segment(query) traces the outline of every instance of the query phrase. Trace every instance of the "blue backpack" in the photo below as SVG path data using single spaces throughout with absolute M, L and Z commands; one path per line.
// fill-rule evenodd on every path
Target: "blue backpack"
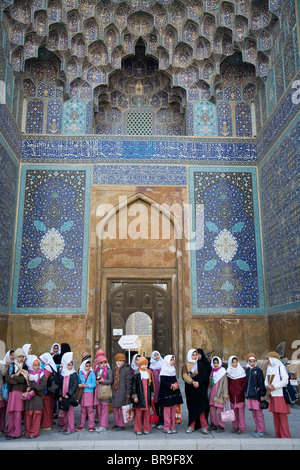
M 8 401 L 9 389 L 7 382 L 6 384 L 5 382 L 1 388 L 1 393 L 3 400 Z
M 287 386 L 283 387 L 283 395 L 285 400 L 287 404 L 292 404 L 297 400 L 298 396 L 297 392 L 291 384 L 290 382 L 290 378 L 289 377 Z M 282 378 L 280 372 L 280 368 L 279 366 L 279 372 L 280 378 L 282 381 Z

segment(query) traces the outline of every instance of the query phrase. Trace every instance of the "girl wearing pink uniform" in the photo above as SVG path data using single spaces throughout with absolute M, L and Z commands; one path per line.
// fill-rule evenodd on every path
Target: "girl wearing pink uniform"
M 80 400 L 81 412 L 80 422 L 79 427 L 75 430 L 78 431 L 83 430 L 85 422 L 86 416 L 88 417 L 88 426 L 90 432 L 94 431 L 94 412 L 93 408 L 94 402 L 94 391 L 97 385 L 96 380 L 96 375 L 92 370 L 92 366 L 91 362 L 88 358 L 87 360 L 83 361 L 80 367 L 78 379 L 79 379 L 79 387 L 84 389 L 82 397 Z
M 94 398 L 94 403 L 99 421 L 99 425 L 95 429 L 96 432 L 106 431 L 108 427 L 109 423 L 109 406 L 111 399 L 111 387 L 113 380 L 112 370 L 109 367 L 107 359 L 105 355 L 101 355 L 98 357 L 99 361 L 99 366 L 95 372 L 97 384 L 95 391 Z M 106 386 L 106 390 L 110 387 L 110 393 L 105 396 L 101 396 L 101 387 Z M 110 395 L 110 397 L 107 396 Z
M 69 434 L 75 432 L 75 424 L 74 405 L 76 402 L 75 392 L 76 392 L 78 385 L 78 376 L 74 368 L 73 352 L 66 352 L 62 357 L 62 369 L 61 374 L 63 378 L 62 385 L 60 392 L 59 402 L 58 406 L 63 412 L 63 426 L 62 430 L 65 434 Z
M 5 382 L 9 384 L 10 388 L 7 406 L 8 420 L 8 432 L 5 439 L 15 439 L 21 437 L 21 429 L 22 417 L 25 407 L 25 402 L 21 398 L 28 385 L 28 371 L 23 368 L 26 353 L 20 348 L 15 350 L 13 363 L 9 365 L 5 378 Z
M 233 428 L 232 429 L 233 433 L 241 434 L 245 433 L 245 400 L 246 378 L 246 373 L 244 369 L 240 364 L 236 356 L 231 356 L 228 361 L 228 367 L 226 372 L 228 379 L 228 390 L 230 398 L 231 406 L 235 413 L 235 419 L 232 423 Z
M 148 434 L 151 432 L 150 413 L 151 402 L 154 398 L 154 392 L 153 377 L 151 372 L 148 368 L 148 360 L 144 357 L 140 356 L 137 361 L 138 369 L 135 371 L 133 376 L 132 391 L 133 406 L 135 410 L 135 415 L 134 430 L 137 435 L 142 435 L 142 427 L 144 434 Z
M 227 378 L 226 371 L 222 366 L 222 362 L 220 358 L 216 356 L 214 356 L 211 362 L 212 371 L 210 376 L 209 397 L 210 413 L 211 423 L 208 430 L 214 430 L 217 432 L 223 432 L 225 429 L 225 425 L 221 418 L 221 412 L 224 411 L 226 401 L 228 400 L 228 382 Z
M 273 419 L 275 431 L 275 438 L 291 438 L 288 420 L 288 414 L 290 414 L 290 409 L 283 396 L 283 387 L 288 385 L 289 377 L 284 365 L 280 360 L 279 354 L 273 351 L 268 353 L 267 357 L 268 359 L 268 366 L 265 379 L 265 385 L 270 396 L 269 399 L 269 411 L 273 413 Z

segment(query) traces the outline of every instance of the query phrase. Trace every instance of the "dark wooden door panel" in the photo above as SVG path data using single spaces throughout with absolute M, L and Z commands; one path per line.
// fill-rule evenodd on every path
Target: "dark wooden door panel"
M 135 312 L 143 312 L 149 315 L 152 320 L 152 349 L 158 350 L 163 357 L 172 351 L 171 337 L 171 310 L 170 293 L 171 285 L 167 282 L 167 290 L 154 284 L 154 282 L 140 283 L 127 282 L 118 287 L 111 289 L 110 282 L 108 289 L 108 337 L 110 340 L 111 361 L 117 352 L 121 351 L 118 341 L 120 337 L 113 336 L 113 330 L 117 328 L 123 328 L 123 334 L 126 334 L 126 322 L 129 316 Z M 114 280 L 113 283 L 118 282 Z

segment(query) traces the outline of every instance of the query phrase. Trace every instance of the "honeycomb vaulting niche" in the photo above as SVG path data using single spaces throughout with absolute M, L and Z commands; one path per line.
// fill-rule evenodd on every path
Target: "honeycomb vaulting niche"
M 272 53 L 282 1 L 270 1 L 170 0 L 131 0 L 122 2 L 118 0 L 2 0 L 4 26 L 9 35 L 8 50 L 12 70 L 23 80 L 24 96 L 27 101 L 25 133 L 67 134 L 71 133 L 132 134 L 134 128 L 137 135 L 171 135 L 230 136 L 245 137 L 252 136 L 250 102 L 254 100 L 257 76 L 264 80 L 274 65 L 274 57 Z M 238 108 L 220 102 L 220 83 L 233 66 L 247 72 L 239 92 L 245 94 Z M 242 125 L 235 125 L 236 115 L 242 118 Z M 199 100 L 208 102 L 198 105 Z

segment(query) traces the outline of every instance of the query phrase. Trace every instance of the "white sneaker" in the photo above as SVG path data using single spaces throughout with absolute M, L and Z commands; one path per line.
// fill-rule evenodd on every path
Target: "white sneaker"
M 186 433 L 190 433 L 194 432 L 194 428 L 190 427 L 188 427 L 188 430 L 187 428 Z
M 107 430 L 107 428 L 105 427 L 96 427 L 95 430 L 97 432 L 103 432 Z

